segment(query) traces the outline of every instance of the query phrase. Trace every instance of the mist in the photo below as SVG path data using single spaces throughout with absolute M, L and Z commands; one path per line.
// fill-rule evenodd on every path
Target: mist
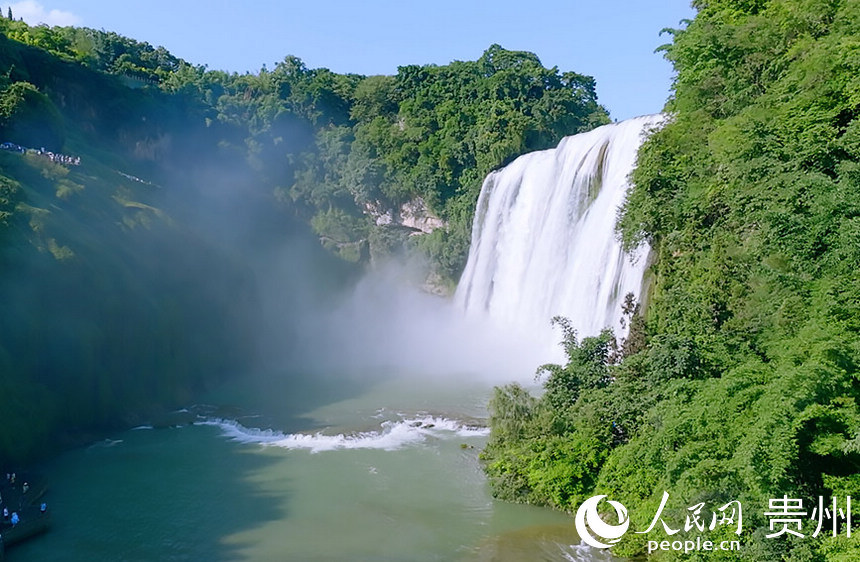
M 255 358 L 247 369 L 284 377 L 457 377 L 465 376 L 492 382 L 533 381 L 537 365 L 559 356 L 548 318 L 545 331 L 520 331 L 515 327 L 498 325 L 477 315 L 466 316 L 450 299 L 432 295 L 419 289 L 429 266 L 416 256 L 396 255 L 381 263 L 350 264 L 325 251 L 308 226 L 290 214 L 290 209 L 256 186 L 254 174 L 197 152 L 193 157 L 196 169 L 181 171 L 186 185 L 196 186 L 190 191 L 175 190 L 171 206 L 183 210 L 185 223 L 193 225 L 198 235 L 211 241 L 251 273 L 257 317 L 255 323 Z M 231 306 L 217 301 L 213 306 Z
M 245 320 L 227 327 L 236 342 L 248 342 L 242 362 L 232 365 L 224 380 L 229 387 L 257 395 L 252 404 L 270 394 L 283 400 L 280 426 L 302 428 L 292 423 L 292 416 L 377 384 L 398 380 L 480 381 L 487 386 L 515 381 L 532 385 L 538 365 L 558 358 L 556 340 L 547 320 L 546 331 L 519 332 L 475 315 L 468 317 L 451 300 L 426 293 L 419 288 L 428 266 L 414 257 L 396 256 L 383 263 L 349 264 L 326 251 L 304 221 L 262 188 L 254 171 L 196 149 L 181 157 L 194 166 L 175 167 L 159 197 L 194 237 L 217 249 L 218 256 L 243 274 L 246 310 L 236 310 L 237 303 L 231 294 L 213 296 L 208 305 Z M 215 272 L 205 264 L 198 264 L 194 275 L 200 284 L 212 283 Z M 203 332 L 209 327 L 192 324 L 191 329 Z
M 417 287 L 423 266 L 396 259 L 386 264 L 350 263 L 324 249 L 309 225 L 316 210 L 303 199 L 289 200 L 290 184 L 307 165 L 302 159 L 317 152 L 318 131 L 347 120 L 348 112 L 336 98 L 325 110 L 329 124 L 288 111 L 256 117 L 256 101 L 243 94 L 266 85 L 266 77 L 239 77 L 229 93 L 213 80 L 210 94 L 236 101 L 236 106 L 209 106 L 197 99 L 201 92 L 169 93 L 153 89 L 133 89 L 100 72 L 59 62 L 40 50 L 5 42 L 5 55 L 17 61 L 14 80 L 28 80 L 51 94 L 38 99 L 56 109 L 54 124 L 69 139 L 59 151 L 80 158 L 80 165 L 65 168 L 38 156 L 0 152 L 4 186 L 14 193 L 0 257 L 4 275 L 0 279 L 0 407 L 11 422 L 0 428 L 0 457 L 17 461 L 38 458 L 122 428 L 144 423 L 162 411 L 194 403 L 224 384 L 253 385 L 263 393 L 274 384 L 290 395 L 290 411 L 298 412 L 390 377 L 445 377 L 493 382 L 531 381 L 546 344 L 531 334 L 508 333 L 478 319 L 467 319 L 447 300 L 422 293 Z M 40 139 L 39 121 L 27 122 L 33 135 Z M 308 383 L 323 385 L 320 392 L 308 390 Z
M 546 334 L 527 334 L 495 325 L 487 319 L 468 317 L 451 300 L 423 292 L 413 280 L 408 264 L 391 263 L 369 271 L 355 282 L 333 294 L 310 310 L 303 310 L 299 320 L 300 329 L 291 333 L 283 324 L 297 319 L 284 309 L 283 297 L 271 288 L 285 278 L 274 271 L 265 281 L 266 290 L 262 291 L 264 308 L 270 312 L 268 336 L 272 350 L 283 348 L 298 350 L 299 360 L 311 368 L 353 376 L 373 372 L 402 377 L 430 377 L 443 378 L 466 377 L 499 383 L 533 380 L 536 367 L 551 358 Z M 271 359 L 290 361 L 274 350 Z

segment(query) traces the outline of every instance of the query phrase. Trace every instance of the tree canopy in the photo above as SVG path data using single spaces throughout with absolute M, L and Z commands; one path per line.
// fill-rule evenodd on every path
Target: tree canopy
M 811 536 L 814 526 L 802 540 L 765 539 L 769 498 L 802 498 L 810 511 L 819 499 L 852 495 L 860 484 L 858 366 L 860 362 L 860 198 L 860 120 L 860 3 L 846 0 L 710 0 L 694 2 L 699 13 L 680 29 L 668 30 L 673 42 L 662 48 L 677 73 L 667 110 L 672 119 L 641 148 L 632 188 L 621 216 L 619 233 L 629 248 L 647 240 L 654 250 L 652 293 L 641 325 L 647 344 L 618 363 L 599 352 L 602 340 L 572 341 L 567 365 L 550 368 L 544 397 L 534 402 L 516 388 L 500 389 L 493 405 L 493 418 L 518 418 L 517 409 L 526 413 L 516 426 L 524 438 L 496 423 L 485 457 L 498 494 L 573 509 L 586 497 L 601 492 L 631 508 L 632 526 L 645 530 L 666 490 L 671 498 L 667 520 L 684 521 L 684 509 L 705 500 L 712 509 L 732 499 L 744 504 L 743 550 L 718 559 L 757 560 L 850 560 L 860 555 L 857 537 Z M 640 552 L 645 542 L 627 537 L 619 553 Z
M 72 27 L 29 26 L 21 21 L 0 21 L 0 30 L 9 38 L 44 49 L 60 59 L 120 77 L 129 87 L 154 87 L 185 99 L 186 108 L 195 108 L 203 118 L 231 129 L 229 142 L 260 170 L 268 183 L 308 221 L 313 218 L 321 240 L 340 240 L 332 249 L 346 259 L 354 259 L 353 247 L 387 238 L 387 251 L 404 250 L 429 256 L 434 269 L 453 284 L 465 265 L 474 205 L 485 174 L 526 152 L 555 146 L 561 138 L 608 122 L 607 112 L 597 102 L 594 78 L 543 66 L 535 54 L 491 45 L 477 61 L 455 61 L 448 65 L 402 65 L 395 76 L 340 75 L 325 69 L 308 69 L 298 57 L 288 56 L 271 70 L 241 75 L 208 70 L 177 58 L 165 50 L 106 31 Z M 376 224 L 369 207 L 383 213 L 420 198 L 428 210 L 448 225 L 428 236 L 411 239 L 407 231 Z M 334 209 L 352 218 L 353 229 L 319 230 L 331 223 L 320 218 Z

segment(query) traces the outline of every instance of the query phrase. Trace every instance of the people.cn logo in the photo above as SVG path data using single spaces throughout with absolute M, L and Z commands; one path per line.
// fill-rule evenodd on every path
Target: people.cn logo
M 612 500 L 606 500 L 615 510 L 619 521 L 618 525 L 609 525 L 602 520 L 598 512 L 598 505 L 606 495 L 596 495 L 583 502 L 577 511 L 575 518 L 575 527 L 582 541 L 595 548 L 606 549 L 618 542 L 628 529 L 630 522 L 626 507 L 620 503 Z

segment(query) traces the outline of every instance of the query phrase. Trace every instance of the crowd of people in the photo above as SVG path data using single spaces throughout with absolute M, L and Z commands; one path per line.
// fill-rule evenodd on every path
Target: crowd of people
M 0 533 L 16 527 L 27 519 L 34 518 L 47 513 L 47 504 L 42 500 L 41 495 L 32 491 L 28 481 L 21 481 L 15 472 L 5 474 L 5 481 L 0 484 L 0 511 L 2 511 L 2 520 L 0 520 Z M 35 511 L 38 502 L 38 512 Z
M 68 165 L 80 165 L 80 157 L 72 156 L 59 153 L 55 153 L 42 147 L 38 149 L 29 148 L 10 142 L 0 143 L 0 149 L 19 153 L 23 154 L 28 153 L 36 154 L 48 158 L 53 162 Z

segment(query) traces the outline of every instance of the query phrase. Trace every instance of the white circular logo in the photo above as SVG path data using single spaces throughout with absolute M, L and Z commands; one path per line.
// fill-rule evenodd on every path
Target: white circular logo
M 618 542 L 628 529 L 630 523 L 626 507 L 620 503 L 612 500 L 606 500 L 615 510 L 619 521 L 619 525 L 609 525 L 602 520 L 598 512 L 597 506 L 606 495 L 598 495 L 590 498 L 583 502 L 577 511 L 575 518 L 575 527 L 581 539 L 587 544 L 593 547 L 604 549 Z M 606 543 L 600 541 L 605 539 Z M 595 538 L 595 534 L 599 539 Z

